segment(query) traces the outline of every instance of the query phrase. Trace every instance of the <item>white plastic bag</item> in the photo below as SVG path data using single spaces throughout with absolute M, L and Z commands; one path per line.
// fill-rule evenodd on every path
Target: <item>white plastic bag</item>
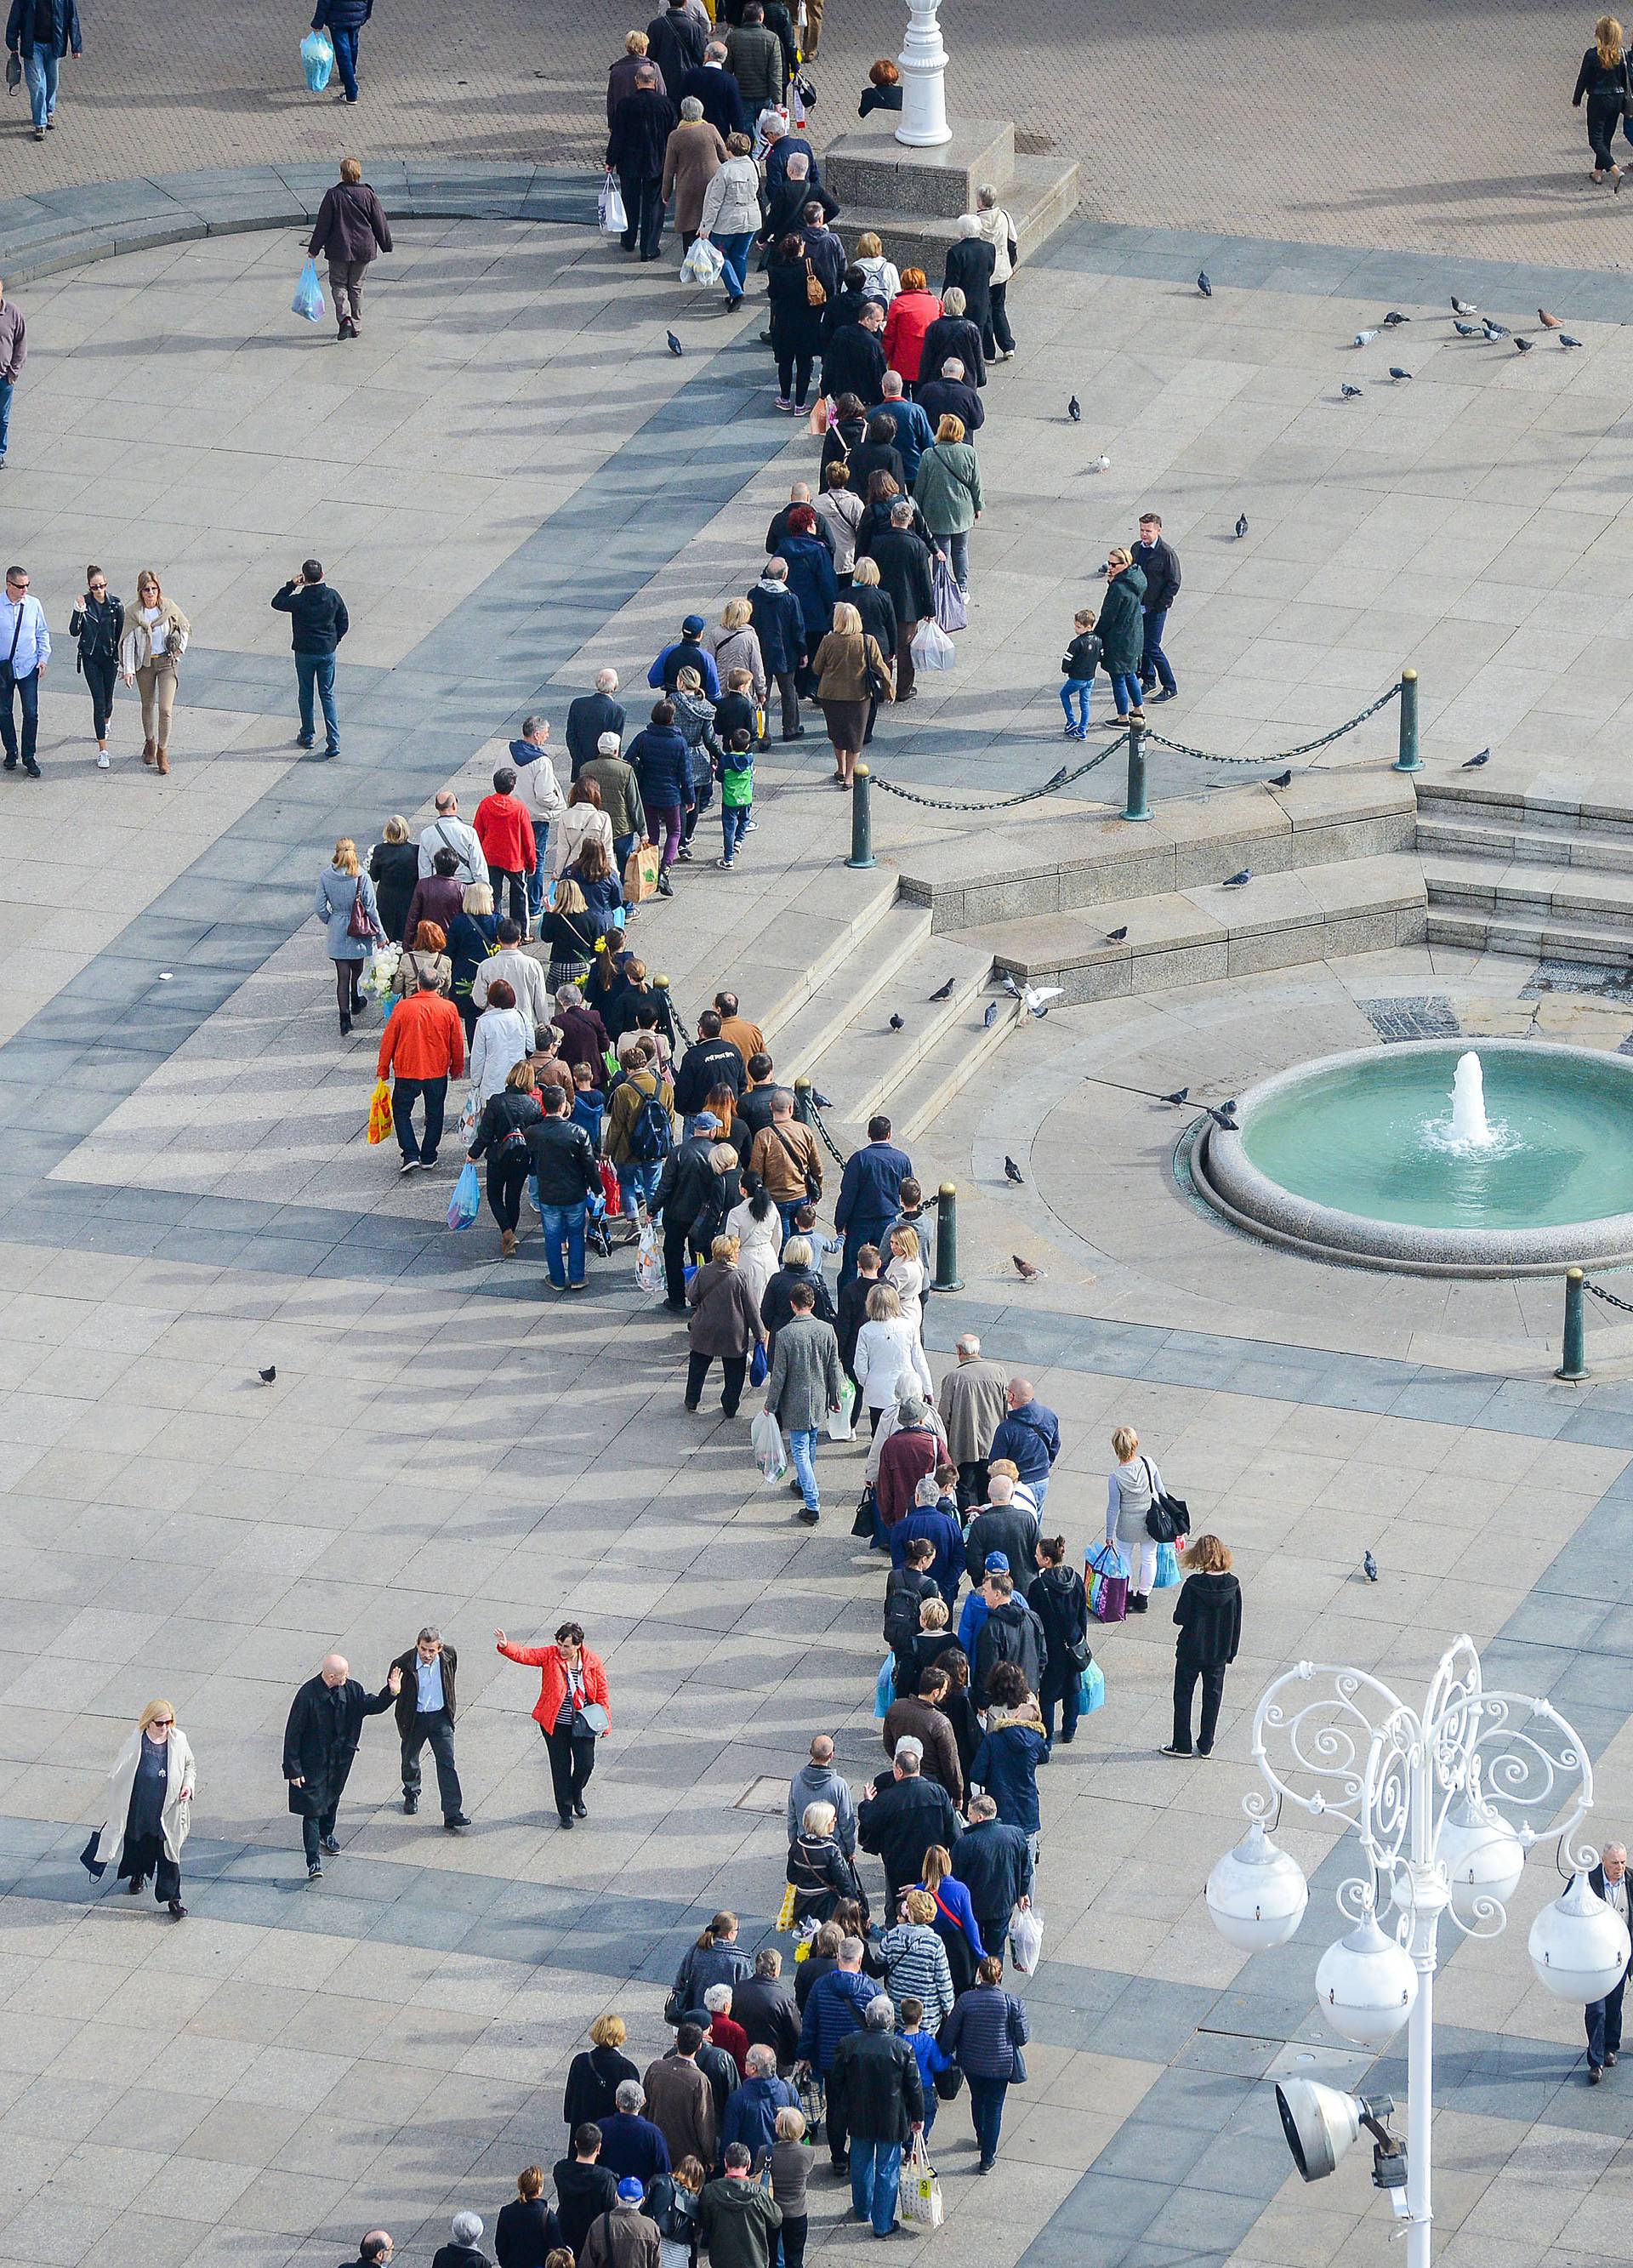
M 467 1149 L 474 1138 L 481 1110 L 477 1089 L 473 1086 L 466 1096 L 457 1124 L 457 1134 L 461 1145 Z
M 916 670 L 927 673 L 950 671 L 954 666 L 955 653 L 952 639 L 931 617 L 928 617 L 922 621 L 911 641 L 910 650 Z
M 607 172 L 600 194 L 599 206 L 600 232 L 621 235 L 627 232 L 628 223 L 620 185 L 614 173 Z
M 711 286 L 718 282 L 724 271 L 725 257 L 712 242 L 700 236 L 695 239 L 684 257 L 680 269 L 680 282 L 702 286 Z
M 780 1428 L 775 1417 L 762 1410 L 754 1417 L 751 1427 L 751 1444 L 764 1484 L 769 1486 L 775 1485 L 783 1479 L 787 1470 L 787 1459 Z
M 650 1220 L 644 1220 L 640 1228 L 636 1270 L 638 1286 L 651 1298 L 662 1299 L 666 1296 L 665 1272 L 656 1229 Z
M 849 1378 L 842 1380 L 839 1409 L 829 1413 L 827 1422 L 828 1438 L 836 1442 L 851 1440 L 854 1437 L 854 1418 L 857 1399 L 857 1389 Z
M 1043 1933 L 1043 1918 L 1034 1907 L 1029 1906 L 1014 1912 L 1010 1931 L 1012 1965 L 1019 1973 L 1028 1975 L 1034 1973 L 1040 1959 Z
M 914 2137 L 910 2149 L 902 2161 L 899 2179 L 899 2207 L 901 2221 L 916 2223 L 931 2230 L 941 2226 L 945 2214 L 938 2179 L 931 2164 L 922 2132 Z

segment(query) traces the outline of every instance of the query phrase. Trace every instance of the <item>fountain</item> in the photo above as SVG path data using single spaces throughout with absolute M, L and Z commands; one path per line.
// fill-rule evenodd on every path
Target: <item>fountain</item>
M 1524 1041 L 1487 1041 L 1479 1055 L 1445 1042 L 1403 1042 L 1319 1059 L 1261 1082 L 1237 1099 L 1238 1131 L 1208 1122 L 1187 1142 L 1185 1161 L 1196 1191 L 1234 1224 L 1269 1240 L 1324 1258 L 1419 1273 L 1485 1276 L 1550 1272 L 1572 1261 L 1607 1264 L 1633 1259 L 1633 1059 L 1617 1053 Z

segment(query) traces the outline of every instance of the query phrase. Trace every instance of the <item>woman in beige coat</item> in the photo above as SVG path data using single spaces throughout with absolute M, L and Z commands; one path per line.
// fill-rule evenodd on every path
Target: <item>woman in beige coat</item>
M 673 201 L 673 225 L 682 236 L 683 248 L 689 248 L 702 225 L 704 198 L 710 181 L 725 163 L 728 151 L 717 129 L 703 118 L 702 102 L 690 95 L 680 102 L 680 123 L 672 131 L 666 144 L 660 193 L 665 203 Z
M 835 760 L 835 783 L 849 789 L 852 784 L 855 764 L 863 743 L 874 687 L 879 698 L 894 699 L 886 663 L 876 638 L 863 633 L 860 614 L 853 605 L 842 602 L 835 607 L 833 629 L 822 638 L 811 659 L 811 671 L 817 680 L 819 698 Z
M 593 837 L 603 843 L 610 862 L 614 858 L 610 821 L 603 808 L 600 788 L 594 781 L 580 778 L 571 788 L 566 806 L 550 832 L 548 861 L 550 880 L 555 882 L 577 858 L 586 840 Z
M 195 1761 L 169 1701 L 156 1699 L 147 1705 L 115 1761 L 108 1778 L 105 1822 L 91 1837 L 80 1859 L 95 1881 L 112 1865 L 131 1895 L 138 1895 L 151 1874 L 157 1897 L 178 1920 L 187 1914 L 180 1899 L 180 1859 L 189 1828 L 195 1783 Z
M 136 605 L 129 611 L 118 654 L 125 685 L 139 687 L 144 735 L 143 762 L 164 775 L 169 772 L 167 747 L 179 681 L 179 663 L 190 635 L 190 624 L 179 608 L 164 594 L 156 571 L 145 569 L 138 574 Z

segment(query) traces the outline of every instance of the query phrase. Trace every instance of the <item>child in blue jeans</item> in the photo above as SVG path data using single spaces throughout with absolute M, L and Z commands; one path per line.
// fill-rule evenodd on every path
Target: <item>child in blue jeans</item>
M 913 2051 L 919 2066 L 924 2108 L 923 2130 L 927 2139 L 932 2130 L 939 2103 L 934 2085 L 935 2075 L 953 2067 L 951 2059 L 940 2051 L 934 2036 L 923 2029 L 923 2002 L 912 1996 L 904 1996 L 899 2007 L 900 2036 Z
M 751 735 L 748 730 L 740 726 L 732 733 L 719 763 L 724 855 L 717 864 L 724 869 L 732 869 L 752 815 L 754 775 Z
M 1094 609 L 1078 609 L 1074 617 L 1075 635 L 1061 663 L 1065 681 L 1059 693 L 1066 720 L 1064 737 L 1078 740 L 1085 740 L 1090 719 L 1092 682 L 1101 659 L 1101 641 L 1093 632 L 1097 618 Z M 1074 722 L 1074 703 L 1078 711 Z

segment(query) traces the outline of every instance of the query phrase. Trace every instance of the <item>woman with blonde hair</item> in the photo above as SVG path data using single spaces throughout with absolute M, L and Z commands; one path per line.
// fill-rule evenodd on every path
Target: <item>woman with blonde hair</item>
M 548 983 L 553 993 L 565 985 L 579 983 L 587 976 L 595 960 L 597 938 L 602 934 L 600 924 L 590 910 L 585 891 L 570 873 L 557 880 L 550 905 L 541 918 L 541 935 L 549 948 Z
M 326 950 L 334 965 L 341 1035 L 349 1035 L 353 1019 L 364 1006 L 360 986 L 364 963 L 376 946 L 388 942 L 379 919 L 372 881 L 361 873 L 356 843 L 350 837 L 337 840 L 330 865 L 318 878 L 312 913 L 327 924 Z
M 394 814 L 385 822 L 380 841 L 371 849 L 367 872 L 376 887 L 377 902 L 382 924 L 391 942 L 401 945 L 407 941 L 407 917 L 418 882 L 417 845 L 411 841 L 408 823 L 401 814 Z
M 768 2158 L 754 2171 L 757 2179 L 768 2162 L 773 2199 L 783 2213 L 780 2232 L 781 2268 L 804 2268 L 808 2232 L 807 2180 L 814 2152 L 805 2144 L 806 2122 L 802 2110 L 791 2107 L 777 2110 L 774 2124 L 775 2139 Z
M 984 501 L 979 462 L 975 447 L 966 440 L 963 421 L 950 413 L 940 418 L 934 443 L 922 453 L 912 491 L 931 530 L 935 547 L 947 554 L 960 590 L 967 590 L 969 576 L 969 533 L 981 515 Z
M 815 1926 L 832 1920 L 840 1904 L 855 1900 L 866 1916 L 866 1903 L 853 1860 L 847 1855 L 838 1837 L 836 1808 L 831 1802 L 815 1801 L 803 1808 L 799 1831 L 790 1842 L 785 1878 L 794 1895 L 791 1918 L 792 1926 Z
M 602 841 L 610 860 L 614 853 L 611 822 L 603 808 L 600 787 L 594 781 L 580 777 L 570 789 L 566 806 L 551 829 L 549 840 L 549 872 L 552 881 L 561 876 L 568 866 L 575 863 L 585 841 L 592 836 Z
M 1624 103 L 1633 103 L 1633 86 L 1622 25 L 1614 16 L 1601 16 L 1595 26 L 1594 42 L 1584 54 L 1572 98 L 1573 107 L 1581 107 L 1585 97 L 1587 134 L 1593 161 L 1591 181 L 1600 184 L 1608 175 L 1617 194 L 1621 185 L 1621 170 L 1612 153 L 1616 128 L 1624 114 Z
M 80 1859 L 95 1881 L 112 1865 L 131 1896 L 139 1895 L 151 1874 L 157 1902 L 166 1904 L 173 1918 L 185 1918 L 187 1910 L 180 1898 L 180 1856 L 190 1827 L 196 1775 L 194 1756 L 168 1701 L 155 1698 L 145 1706 L 109 1772 L 105 1823 L 91 1837 Z
M 1208 1532 L 1194 1540 L 1182 1557 L 1188 1572 L 1175 1605 L 1173 1620 L 1179 1631 L 1174 1672 L 1173 1738 L 1160 1752 L 1176 1759 L 1192 1756 L 1192 1695 L 1199 1680 L 1203 1690 L 1201 1715 L 1194 1754 L 1205 1758 L 1213 1753 L 1226 1669 L 1238 1655 L 1241 1633 L 1241 1592 L 1230 1550 L 1217 1535 Z
M 480 1012 L 472 997 L 476 970 L 497 948 L 497 920 L 491 886 L 484 882 L 466 886 L 460 909 L 447 925 L 447 950 L 452 974 L 452 1000 L 461 1016 L 468 1048 Z
M 898 1388 L 905 1379 L 917 1379 L 926 1396 L 933 1397 L 934 1388 L 916 1330 L 902 1314 L 901 1297 L 893 1285 L 880 1281 L 867 1292 L 864 1321 L 858 1333 L 852 1366 L 863 1406 L 867 1410 L 871 1436 L 878 1432 L 884 1413 L 899 1401 Z
M 570 2138 L 580 2125 L 614 2115 L 617 2086 L 629 2080 L 639 2081 L 640 2068 L 622 2052 L 628 2035 L 623 2018 L 611 2013 L 600 2016 L 589 2029 L 590 2048 L 574 2056 L 565 2084 L 563 2115 Z
M 1110 1442 L 1116 1462 L 1109 1476 L 1105 1542 L 1114 1544 L 1129 1572 L 1129 1612 L 1146 1613 L 1155 1575 L 1157 1544 L 1149 1533 L 1145 1520 L 1154 1500 L 1162 1491 L 1161 1475 L 1151 1461 L 1140 1452 L 1138 1435 L 1131 1426 L 1121 1425 L 1114 1431 Z
M 692 1414 L 698 1410 L 703 1385 L 713 1360 L 720 1359 L 723 1375 L 721 1410 L 728 1419 L 737 1416 L 752 1348 L 766 1344 L 767 1334 L 738 1261 L 739 1248 L 736 1236 L 722 1234 L 713 1238 L 709 1261 L 696 1270 L 687 1292 L 689 1352 L 684 1408 Z
M 885 1968 L 885 1984 L 900 2017 L 903 1998 L 917 1999 L 935 2029 L 953 2007 L 955 1994 L 945 1948 L 935 1925 L 937 1905 L 931 1893 L 918 1888 L 906 1892 L 901 1900 L 903 1919 L 885 1927 L 877 1948 Z
M 715 660 L 720 684 L 726 685 L 732 669 L 745 668 L 750 673 L 752 698 L 757 709 L 764 706 L 768 692 L 768 681 L 760 641 L 752 623 L 752 611 L 747 598 L 738 596 L 726 600 L 719 624 L 705 630 L 700 643 Z
M 179 681 L 179 664 L 190 636 L 190 622 L 179 608 L 164 594 L 156 571 L 143 569 L 138 573 L 136 604 L 127 614 L 119 648 L 121 673 L 126 685 L 139 688 L 144 736 L 143 762 L 166 776 L 169 770 L 167 748 Z
M 911 1226 L 899 1226 L 891 1232 L 888 1240 L 891 1256 L 883 1270 L 880 1280 L 896 1290 L 902 1316 L 922 1338 L 923 1319 L 923 1294 L 926 1278 L 918 1233 Z
M 854 604 L 842 600 L 834 609 L 833 628 L 822 637 L 811 659 L 811 666 L 835 762 L 834 783 L 848 789 L 852 784 L 855 765 L 864 742 L 871 700 L 894 697 L 886 659 L 876 640 L 864 633 L 860 615 Z
M 885 256 L 881 239 L 874 232 L 865 232 L 857 238 L 853 262 L 863 269 L 866 280 L 864 288 L 864 297 L 879 300 L 887 309 L 901 290 L 901 276 L 895 264 Z M 884 68 L 891 73 L 890 85 L 896 88 L 899 96 L 899 74 L 894 64 L 874 65 L 874 73 Z

